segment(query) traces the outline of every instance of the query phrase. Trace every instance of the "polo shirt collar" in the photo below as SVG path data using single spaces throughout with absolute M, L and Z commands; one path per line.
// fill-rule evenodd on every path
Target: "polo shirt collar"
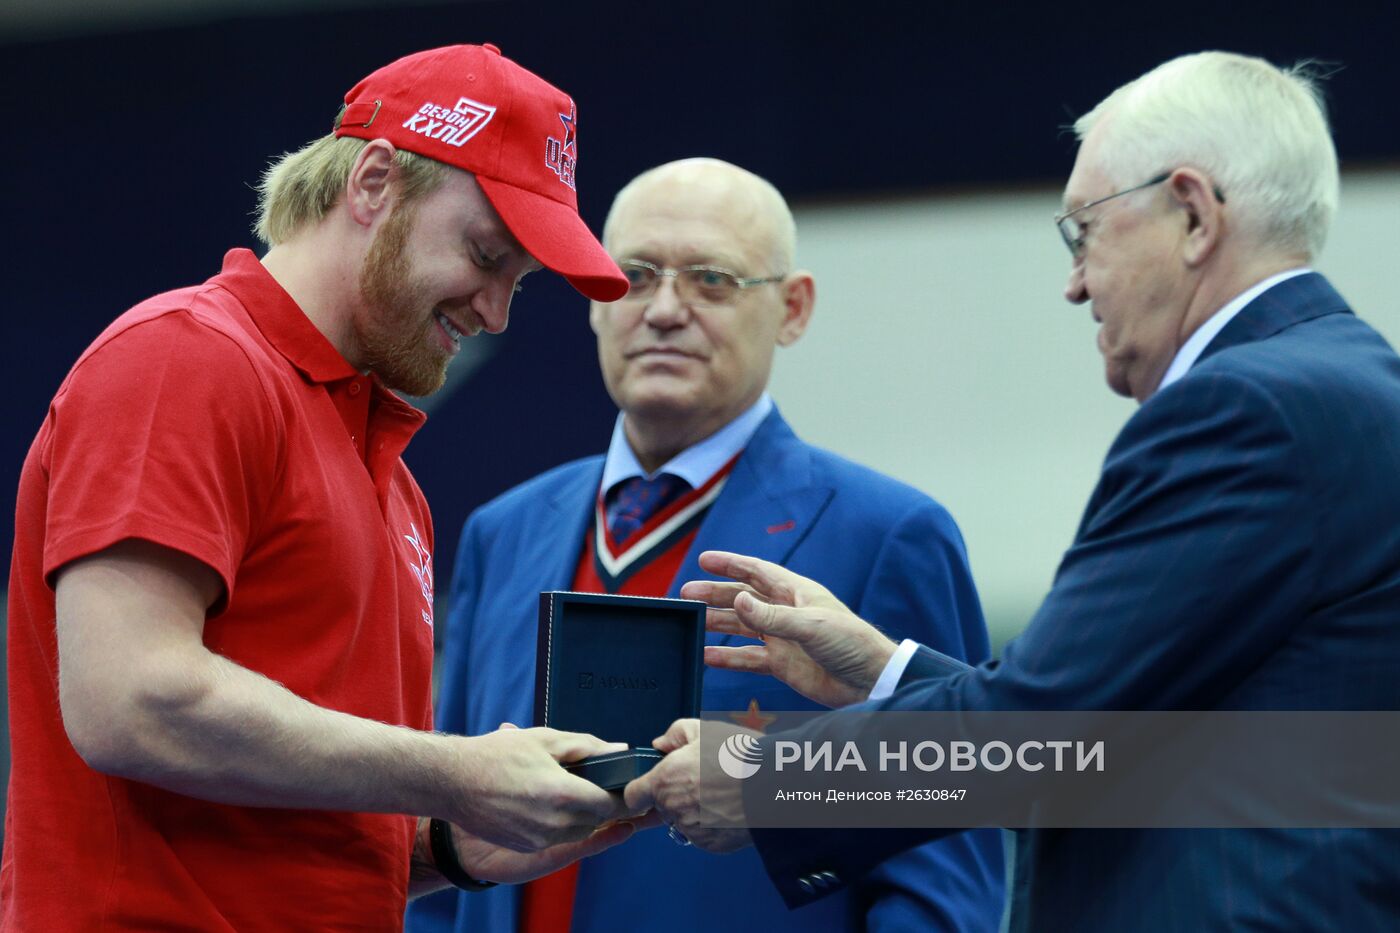
M 238 299 L 266 339 L 299 371 L 312 383 L 325 383 L 355 377 L 359 374 L 313 323 L 250 249 L 236 248 L 226 254 L 218 282 Z

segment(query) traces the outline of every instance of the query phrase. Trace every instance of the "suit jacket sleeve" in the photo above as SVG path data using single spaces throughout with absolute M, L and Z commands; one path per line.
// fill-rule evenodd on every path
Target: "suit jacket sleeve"
M 921 681 L 908 674 L 896 694 L 864 708 L 893 710 L 1228 709 L 1231 691 L 1289 636 L 1315 589 L 1320 492 L 1302 452 L 1298 428 L 1261 384 L 1220 369 L 1192 375 L 1144 403 L 1113 445 L 1074 542 L 1061 563 L 1052 590 L 1021 636 L 1009 643 L 1000 660 L 967 669 L 927 654 L 917 655 L 910 674 L 932 674 Z M 797 886 L 797 879 L 825 870 L 845 879 L 860 876 L 897 848 L 941 835 L 937 829 L 878 834 L 804 834 L 796 849 L 780 832 L 755 831 L 755 842 L 789 903 L 800 904 L 822 894 Z M 829 717 L 806 726 L 800 740 L 821 741 L 840 733 Z
M 960 533 L 948 512 L 929 499 L 922 499 L 886 533 L 856 612 L 895 638 L 913 638 L 953 657 L 981 661 L 990 654 L 986 627 Z M 1003 901 L 1003 862 L 999 830 L 982 830 L 961 834 L 907 851 L 879 864 L 856 884 L 856 893 L 867 903 L 865 928 L 874 933 L 901 931 L 996 931 Z

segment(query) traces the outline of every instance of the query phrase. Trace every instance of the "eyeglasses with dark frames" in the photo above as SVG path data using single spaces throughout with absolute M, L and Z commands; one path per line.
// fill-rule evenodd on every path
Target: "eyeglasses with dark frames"
M 1105 196 L 1055 216 L 1054 221 L 1066 246 L 1076 259 L 1082 256 L 1085 244 L 1086 233 L 1085 226 L 1074 217 L 1081 212 L 1109 201 L 1162 183 L 1171 177 L 1174 169 L 1162 173 L 1138 185 Z M 1218 186 L 1213 188 L 1213 193 L 1220 204 L 1225 203 L 1225 196 Z
M 653 295 L 663 278 L 670 277 L 674 279 L 678 297 L 684 302 L 702 305 L 721 305 L 731 303 L 742 290 L 765 284 L 783 281 L 788 276 L 742 277 L 727 269 L 705 265 L 694 265 L 677 268 L 663 267 L 642 260 L 628 259 L 618 263 L 629 284 L 629 290 L 622 300 L 644 299 Z

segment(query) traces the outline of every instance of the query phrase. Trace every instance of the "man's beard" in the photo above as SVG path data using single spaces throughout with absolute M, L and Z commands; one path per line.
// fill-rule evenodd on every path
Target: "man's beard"
M 361 269 L 360 286 L 366 312 L 355 316 L 353 324 L 362 366 L 377 374 L 388 387 L 411 396 L 426 396 L 436 391 L 443 385 L 450 354 L 436 347 L 432 330 L 436 326 L 425 286 L 413 278 L 407 253 L 407 242 L 416 211 L 411 207 L 399 204 L 377 234 Z

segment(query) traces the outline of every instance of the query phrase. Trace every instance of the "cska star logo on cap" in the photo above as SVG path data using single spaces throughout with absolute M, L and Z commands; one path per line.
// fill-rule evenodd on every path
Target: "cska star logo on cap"
M 559 139 L 553 136 L 547 137 L 545 164 L 570 188 L 575 190 L 575 179 L 577 154 L 576 145 L 576 108 L 571 100 L 569 114 L 559 113 L 559 117 L 564 126 L 563 139 Z

